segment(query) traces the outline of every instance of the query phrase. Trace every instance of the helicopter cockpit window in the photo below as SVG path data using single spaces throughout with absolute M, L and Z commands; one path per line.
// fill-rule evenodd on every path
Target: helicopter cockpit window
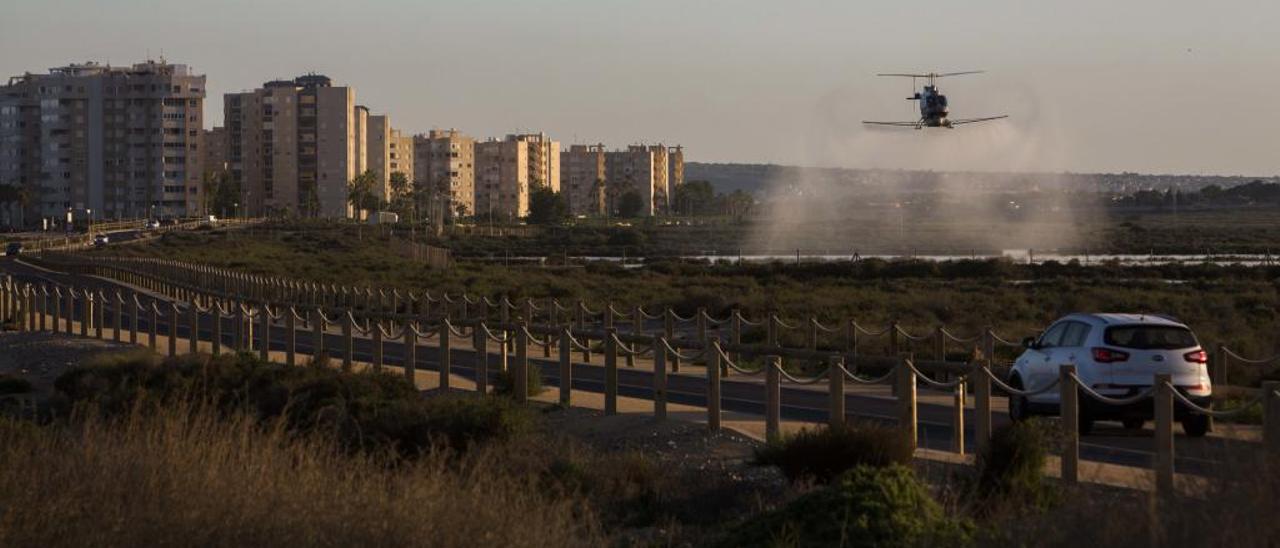
M 945 96 L 938 96 L 937 101 L 938 105 L 942 107 L 946 107 L 947 105 L 947 100 Z

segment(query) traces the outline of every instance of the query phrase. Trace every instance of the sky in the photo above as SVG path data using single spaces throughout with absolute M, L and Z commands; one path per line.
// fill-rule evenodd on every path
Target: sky
M 7 0 L 0 26 L 0 71 L 6 76 L 91 60 L 119 65 L 161 56 L 207 75 L 206 124 L 222 120 L 221 94 L 313 71 L 355 88 L 358 102 L 391 117 L 394 126 L 413 133 L 452 127 L 480 137 L 541 130 L 566 144 L 602 142 L 613 148 L 640 142 L 685 145 L 687 161 L 771 163 L 864 168 L 1274 175 L 1280 172 L 1274 128 L 1280 124 L 1280 42 L 1273 39 L 1280 1 L 1082 0 L 1071 1 L 979 0 L 944 2 L 777 0 L 467 0 L 203 0 Z M 875 72 L 980 70 L 988 73 L 940 80 L 956 118 L 1009 114 L 1008 120 L 950 130 L 867 129 L 860 120 L 913 120 L 910 79 L 876 78 Z

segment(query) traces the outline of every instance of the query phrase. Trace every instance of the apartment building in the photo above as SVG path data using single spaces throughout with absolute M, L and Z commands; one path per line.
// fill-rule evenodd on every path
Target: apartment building
M 668 175 L 668 183 L 670 196 L 674 196 L 675 190 L 684 183 L 684 165 L 683 150 L 682 146 L 678 145 L 669 148 L 667 153 Z
M 356 105 L 352 121 L 354 125 L 353 136 L 354 136 L 355 158 L 356 165 L 353 171 L 357 174 L 363 173 L 369 169 L 368 155 L 369 157 L 368 145 L 369 109 L 362 105 Z
M 39 218 L 106 218 L 169 217 L 195 214 L 200 209 L 205 78 L 181 64 L 170 64 L 162 59 L 120 68 L 91 62 L 49 69 L 48 74 L 27 74 L 11 77 L 6 86 L 0 86 L 0 183 L 24 186 L 35 198 L 24 214 L 29 225 Z
M 477 214 L 510 219 L 522 218 L 528 215 L 528 200 L 531 187 L 546 186 L 558 192 L 560 187 L 560 143 L 549 138 L 544 133 L 507 135 L 503 141 L 491 140 L 475 144 L 476 187 L 475 204 Z
M 414 149 L 412 136 L 404 135 L 400 130 L 393 127 L 388 115 L 367 115 L 366 154 L 366 169 L 374 173 L 378 182 L 376 193 L 380 199 L 389 202 L 393 197 L 391 182 L 392 173 L 402 172 L 410 183 L 414 180 Z
M 565 151 L 561 153 L 561 174 L 560 191 L 569 215 L 600 216 L 605 214 L 605 188 L 607 179 L 606 166 L 606 152 L 603 144 L 595 145 L 572 145 Z
M 476 212 L 475 139 L 450 128 L 449 130 L 431 130 L 428 134 L 413 136 L 415 187 L 429 196 L 439 196 L 443 199 L 441 204 L 446 216 L 469 216 Z
M 206 180 L 227 170 L 227 133 L 225 127 L 216 127 L 204 131 L 204 136 L 202 152 L 202 160 L 203 176 Z
M 657 187 L 658 181 L 666 178 L 657 176 L 655 169 L 659 164 L 655 159 L 656 152 L 653 147 L 642 145 L 633 145 L 624 150 L 607 152 L 605 156 L 606 164 L 606 194 L 607 206 L 610 214 L 616 214 L 623 196 L 634 192 L 640 199 L 642 204 L 640 215 L 651 216 L 657 213 L 656 199 L 661 193 Z
M 669 183 L 669 173 L 668 150 L 665 145 L 658 144 L 647 147 L 653 154 L 653 165 L 652 169 L 654 180 L 652 214 L 666 214 L 669 210 L 671 191 Z
M 309 74 L 294 79 L 266 82 L 261 89 L 224 95 L 224 109 L 229 173 L 241 188 L 242 213 L 250 215 L 291 214 L 318 217 L 348 217 L 347 186 L 359 169 L 355 98 L 353 88 L 333 86 L 331 80 L 323 75 Z

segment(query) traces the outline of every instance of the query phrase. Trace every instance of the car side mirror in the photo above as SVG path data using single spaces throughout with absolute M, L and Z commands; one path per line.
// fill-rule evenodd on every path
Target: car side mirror
M 1037 347 L 1036 341 L 1035 337 L 1027 337 L 1022 340 L 1022 347 L 1029 349 L 1036 349 Z

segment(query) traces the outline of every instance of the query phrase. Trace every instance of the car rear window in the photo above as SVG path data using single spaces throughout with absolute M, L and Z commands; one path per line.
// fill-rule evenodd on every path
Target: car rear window
M 1109 327 L 1105 330 L 1104 341 L 1107 345 L 1125 348 L 1144 350 L 1169 350 L 1195 347 L 1199 344 L 1190 330 L 1184 327 L 1161 325 L 1129 325 Z

